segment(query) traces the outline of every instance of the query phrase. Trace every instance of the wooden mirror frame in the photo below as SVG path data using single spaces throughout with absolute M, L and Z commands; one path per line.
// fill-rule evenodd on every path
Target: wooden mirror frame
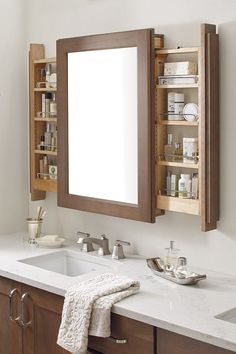
M 136 220 L 151 222 L 155 222 L 155 161 L 154 152 L 155 138 L 154 134 L 155 130 L 155 97 L 154 64 L 155 59 L 154 48 L 154 29 L 144 29 L 131 31 L 63 39 L 57 40 L 57 97 L 58 119 L 58 206 L 119 217 Z M 68 60 L 68 53 L 82 51 L 107 49 L 137 47 L 138 63 L 138 205 L 69 194 L 68 181 Z

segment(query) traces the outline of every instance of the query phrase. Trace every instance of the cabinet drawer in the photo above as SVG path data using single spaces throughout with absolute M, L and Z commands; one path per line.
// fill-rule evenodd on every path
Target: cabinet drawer
M 140 354 L 154 354 L 154 328 L 150 325 L 121 316 L 112 313 L 111 324 L 111 336 L 116 339 L 126 339 L 127 341 L 125 344 L 117 343 L 109 338 L 104 338 L 89 336 L 89 348 L 97 351 L 103 354 L 133 354 L 131 353 Z
M 233 354 L 233 352 L 225 349 L 208 344 L 191 338 L 181 335 L 165 330 L 157 328 L 157 353 L 166 354 L 187 354 L 191 353 L 192 354 Z

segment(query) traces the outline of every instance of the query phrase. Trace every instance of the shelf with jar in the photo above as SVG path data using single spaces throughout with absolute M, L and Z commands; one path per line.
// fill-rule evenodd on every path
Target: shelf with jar
M 31 200 L 38 200 L 45 199 L 47 192 L 57 192 L 57 109 L 56 94 L 57 88 L 56 65 L 56 58 L 45 58 L 45 54 L 44 45 L 40 44 L 31 44 L 29 55 L 30 77 L 30 162 Z
M 215 32 L 215 25 L 202 25 L 201 42 L 201 47 L 184 48 L 180 47 L 169 49 L 164 48 L 156 50 L 155 65 L 156 95 L 156 117 L 155 134 L 156 148 L 155 152 L 156 168 L 155 172 L 156 180 L 156 200 L 157 216 L 160 212 L 173 211 L 201 216 L 202 231 L 206 231 L 216 228 L 216 223 L 219 217 L 218 212 L 219 208 L 218 199 L 219 164 L 217 154 L 212 155 L 212 144 L 218 135 L 218 126 L 219 114 L 215 109 L 218 104 L 218 36 Z M 211 90 L 213 81 L 215 85 L 214 98 Z M 216 127 L 212 126 L 213 118 L 216 122 Z M 217 115 L 213 117 L 211 110 Z

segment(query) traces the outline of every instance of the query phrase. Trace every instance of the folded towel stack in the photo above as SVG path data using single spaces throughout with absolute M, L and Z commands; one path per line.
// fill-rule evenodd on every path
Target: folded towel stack
M 69 289 L 66 294 L 64 303 L 61 323 L 59 331 L 57 343 L 65 349 L 74 354 L 82 354 L 86 353 L 88 341 L 88 334 L 101 337 L 110 337 L 110 314 L 112 305 L 122 299 L 135 293 L 139 290 L 140 286 L 139 282 L 126 277 L 109 273 L 106 273 L 79 283 Z

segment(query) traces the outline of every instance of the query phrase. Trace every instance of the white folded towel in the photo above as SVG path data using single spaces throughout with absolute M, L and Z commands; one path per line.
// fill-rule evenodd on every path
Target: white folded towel
M 87 349 L 88 339 L 88 334 L 103 337 L 110 337 L 110 313 L 112 305 L 122 299 L 135 293 L 139 290 L 140 286 L 139 282 L 131 279 L 125 276 L 115 275 L 116 274 L 107 273 L 79 283 L 70 288 L 66 293 L 64 303 L 61 323 L 58 336 L 57 343 L 59 345 L 73 354 L 85 354 Z

